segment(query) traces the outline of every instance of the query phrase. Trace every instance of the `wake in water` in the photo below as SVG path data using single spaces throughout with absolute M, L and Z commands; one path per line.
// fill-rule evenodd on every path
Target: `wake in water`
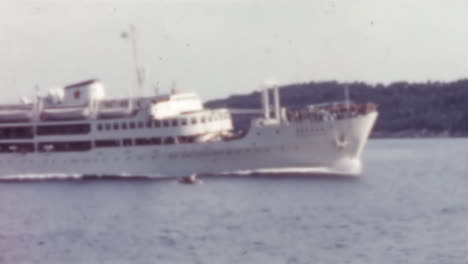
M 316 175 L 318 174 L 323 175 L 328 174 L 332 175 L 351 176 L 357 176 L 362 172 L 361 163 L 359 160 L 353 159 L 347 160 L 342 160 L 338 162 L 332 167 L 298 167 L 276 168 L 269 168 L 250 170 L 241 170 L 229 172 L 221 172 L 220 175 L 251 175 L 264 174 L 279 175 L 283 174 L 304 175 Z
M 155 180 L 163 181 L 166 180 L 174 180 L 174 177 L 167 177 L 159 175 L 130 175 L 126 174 L 116 175 L 92 175 L 70 174 L 18 174 L 14 175 L 1 176 L 0 181 L 10 182 L 13 181 L 71 181 L 94 180 Z
M 270 168 L 250 170 L 227 171 L 214 174 L 196 174 L 199 176 L 208 176 L 212 177 L 221 176 L 240 176 L 271 175 L 275 176 L 286 175 L 296 175 L 305 176 L 309 175 L 313 176 L 319 175 L 352 176 L 356 176 L 361 173 L 361 166 L 359 161 L 355 160 L 346 160 L 336 164 L 332 168 L 322 167 L 304 168 L 306 167 L 275 168 Z M 128 179 L 137 180 L 166 180 L 183 179 L 188 176 L 172 177 L 160 174 L 138 175 L 132 175 L 125 173 L 117 175 L 93 175 L 71 174 L 52 173 L 42 174 L 13 174 L 0 177 L 0 181 L 35 181 L 58 180 L 124 180 Z

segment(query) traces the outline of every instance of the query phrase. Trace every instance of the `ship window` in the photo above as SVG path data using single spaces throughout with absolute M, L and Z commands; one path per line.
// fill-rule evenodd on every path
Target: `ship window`
M 212 122 L 212 117 L 210 115 L 208 118 L 208 122 Z
M 130 122 L 129 127 L 131 129 L 135 129 L 135 122 Z
M 195 142 L 195 136 L 180 136 L 177 138 L 177 142 L 180 143 L 191 143 Z
M 127 123 L 122 123 L 121 126 L 122 124 L 122 129 L 127 129 Z
M 166 139 L 165 137 L 164 144 L 174 144 L 175 142 L 175 141 L 173 137 L 167 137 Z
M 192 117 L 191 120 L 191 124 L 196 124 L 197 123 L 197 119 L 194 117 Z
M 113 126 L 114 131 L 115 130 L 119 130 L 119 123 L 114 123 Z
M 149 145 L 151 144 L 151 140 L 146 138 L 137 138 L 135 141 L 135 145 Z
M 176 119 L 172 120 L 172 126 L 176 127 L 177 125 L 178 127 L 178 121 L 179 120 Z
M 91 149 L 92 145 L 90 141 L 76 141 L 72 142 L 43 142 L 39 143 L 38 147 L 39 151 L 44 152 L 50 152 L 48 151 L 54 152 L 83 151 L 87 151 Z
M 184 137 L 186 138 L 186 143 L 194 143 L 195 141 L 196 136 L 188 136 Z
M 102 124 L 98 124 L 97 128 L 100 132 L 102 129 Z
M 105 128 L 106 130 L 110 130 L 111 128 L 111 124 L 107 123 L 106 125 L 105 123 Z
M 161 126 L 161 122 L 158 120 L 157 119 L 154 123 L 155 127 L 157 128 Z
M 37 135 L 60 135 L 81 134 L 88 134 L 90 131 L 90 124 L 74 124 L 70 125 L 48 125 L 38 126 L 37 129 Z
M 144 123 L 140 121 L 139 123 L 138 121 L 138 128 L 143 128 L 144 124 Z
M 147 120 L 146 126 L 147 128 L 151 128 L 153 124 L 153 123 L 150 119 L 148 122 Z
M 163 120 L 162 124 L 163 122 L 163 127 L 169 127 L 170 124 L 168 120 Z
M 1 127 L 0 130 L 0 139 L 30 139 L 34 137 L 33 132 L 33 128 L 31 127 Z
M 206 121 L 205 117 L 203 115 L 201 118 L 201 123 L 205 123 Z
M 151 138 L 151 144 L 156 145 L 160 145 L 161 143 L 161 138 L 157 137 L 153 138 Z
M 95 146 L 98 147 L 116 147 L 120 146 L 120 140 L 114 139 L 112 140 L 96 140 L 95 142 Z
M 123 139 L 122 144 L 124 146 L 129 146 L 133 145 L 132 139 Z
M 32 143 L 6 143 L 8 144 L 3 143 L 5 144 L 0 144 L 0 152 L 4 153 L 5 152 L 23 153 L 34 152 L 34 144 Z
M 180 122 L 182 126 L 188 125 L 187 124 L 187 119 L 183 118 L 185 119 L 181 119 Z

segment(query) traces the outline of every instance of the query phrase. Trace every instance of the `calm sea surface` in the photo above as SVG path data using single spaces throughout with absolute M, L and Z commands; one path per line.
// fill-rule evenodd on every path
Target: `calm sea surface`
M 371 140 L 365 151 L 365 171 L 360 179 L 312 177 L 284 175 L 284 177 L 272 176 L 204 178 L 201 185 L 184 185 L 168 180 L 99 180 L 37 181 L 0 182 L 0 263 L 334 263 L 447 263 L 468 264 L 468 139 L 426 139 L 421 140 Z

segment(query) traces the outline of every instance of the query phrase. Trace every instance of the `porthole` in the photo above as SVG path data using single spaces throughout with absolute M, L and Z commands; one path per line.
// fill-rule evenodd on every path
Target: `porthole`
M 173 137 L 167 137 L 166 139 L 165 137 L 164 144 L 174 144 L 175 142 L 175 141 Z

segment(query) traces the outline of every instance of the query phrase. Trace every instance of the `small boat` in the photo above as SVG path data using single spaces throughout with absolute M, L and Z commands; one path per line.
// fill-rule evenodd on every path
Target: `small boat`
M 196 174 L 191 174 L 190 176 L 186 177 L 182 177 L 178 179 L 179 184 L 180 183 L 187 184 L 194 184 L 199 183 L 199 180 Z

